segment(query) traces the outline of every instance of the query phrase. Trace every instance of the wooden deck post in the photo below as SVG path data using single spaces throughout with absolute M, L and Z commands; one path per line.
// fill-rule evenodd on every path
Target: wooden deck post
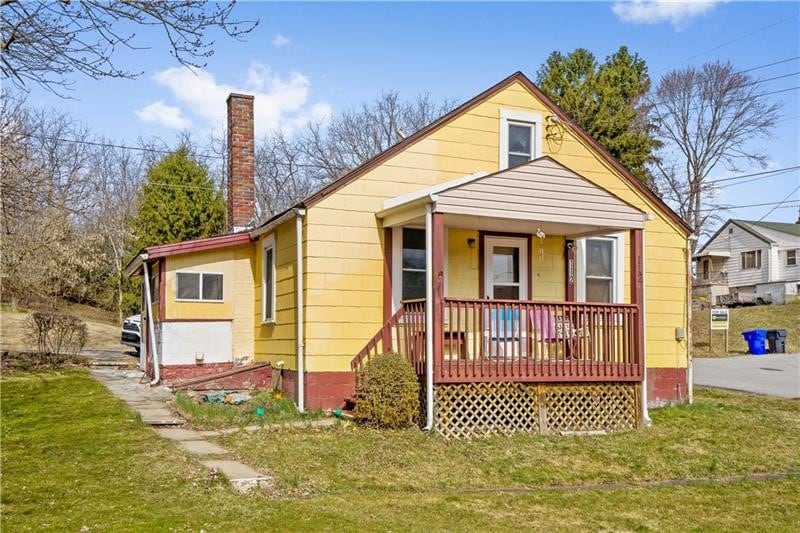
M 444 277 L 444 222 L 442 213 L 432 213 L 432 243 L 433 303 L 433 326 L 434 376 L 438 377 L 443 368 L 442 364 L 443 352 L 443 309 Z
M 389 322 L 393 314 L 392 304 L 393 304 L 392 272 L 393 246 L 392 242 L 393 228 L 384 228 L 384 235 L 383 260 L 384 265 L 383 278 L 383 321 L 384 325 Z M 384 351 L 388 352 L 392 351 L 392 337 L 391 328 L 387 326 L 384 330 L 382 342 Z
M 635 359 L 634 363 L 640 365 L 640 370 L 643 375 L 646 371 L 646 368 L 642 367 L 643 359 L 645 338 L 644 325 L 644 274 L 643 247 L 643 229 L 632 229 L 630 232 L 631 242 L 630 246 L 631 296 L 631 303 L 637 306 L 636 323 L 634 329 L 634 349 Z

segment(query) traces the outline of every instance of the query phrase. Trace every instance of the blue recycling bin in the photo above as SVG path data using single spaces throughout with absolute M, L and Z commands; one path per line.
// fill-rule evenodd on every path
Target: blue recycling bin
M 767 330 L 761 329 L 753 330 L 741 332 L 744 338 L 748 344 L 749 352 L 754 355 L 764 355 L 767 351 L 766 346 L 767 334 Z

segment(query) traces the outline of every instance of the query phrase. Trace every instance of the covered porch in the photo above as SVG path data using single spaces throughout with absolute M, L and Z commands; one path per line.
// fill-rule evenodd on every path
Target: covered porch
M 520 384 L 626 382 L 635 386 L 644 376 L 643 289 L 643 241 L 644 213 L 547 157 L 502 172 L 469 176 L 386 201 L 378 217 L 384 230 L 384 325 L 351 362 L 352 370 L 359 370 L 372 355 L 393 351 L 406 355 L 413 364 L 432 402 L 434 387 L 449 384 L 516 383 Z

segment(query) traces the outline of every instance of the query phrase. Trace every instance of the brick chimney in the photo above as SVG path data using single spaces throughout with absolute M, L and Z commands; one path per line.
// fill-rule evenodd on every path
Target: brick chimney
M 231 93 L 227 100 L 228 183 L 228 228 L 231 233 L 253 228 L 255 222 L 254 201 L 254 170 L 255 166 L 254 143 L 254 120 L 253 105 L 254 97 L 250 95 Z

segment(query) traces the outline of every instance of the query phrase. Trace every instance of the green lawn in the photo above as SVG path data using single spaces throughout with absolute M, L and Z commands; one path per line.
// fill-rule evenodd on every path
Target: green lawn
M 789 353 L 800 353 L 800 301 L 794 301 L 783 305 L 770 305 L 745 307 L 730 309 L 729 350 L 725 354 L 724 345 L 724 331 L 717 331 L 713 333 L 713 343 L 709 348 L 709 322 L 710 314 L 708 309 L 697 310 L 693 311 L 692 329 L 693 355 L 697 357 L 722 356 L 730 354 L 748 354 L 748 347 L 740 332 L 755 329 L 786 329 L 788 334 L 786 349 Z
M 139 531 L 390 530 L 401 531 L 558 529 L 791 531 L 800 520 L 800 479 L 765 482 L 705 483 L 690 486 L 601 490 L 554 489 L 549 486 L 596 480 L 658 479 L 684 475 L 704 477 L 769 470 L 786 472 L 798 467 L 800 403 L 721 393 L 699 393 L 697 406 L 654 411 L 655 427 L 644 432 L 593 438 L 524 437 L 451 444 L 414 432 L 380 432 L 352 427 L 329 430 L 265 431 L 250 437 L 240 434 L 225 440 L 228 445 L 241 441 L 236 450 L 277 474 L 281 484 L 277 494 L 238 496 L 221 480 L 213 481 L 197 463 L 155 433 L 81 369 L 55 373 L 5 373 L 2 382 L 2 531 Z M 533 491 L 500 493 L 499 486 L 533 486 Z M 300 489 L 305 497 L 292 497 Z

